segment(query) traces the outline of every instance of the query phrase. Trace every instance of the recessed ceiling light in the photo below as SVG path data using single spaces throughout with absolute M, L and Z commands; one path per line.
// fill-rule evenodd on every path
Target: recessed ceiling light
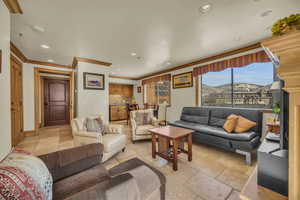
M 211 10 L 211 4 L 206 4 L 202 6 L 199 8 L 199 10 L 201 13 L 205 13 Z
M 50 47 L 48 45 L 42 44 L 41 47 L 45 49 L 49 49 Z
M 55 61 L 52 59 L 48 59 L 48 62 L 52 62 L 51 63 Z
M 33 29 L 34 30 L 38 32 L 44 33 L 45 31 L 46 30 L 42 27 L 36 25 L 32 27 Z
M 132 54 L 131 52 L 131 56 L 136 56 L 137 54 L 133 52 Z
M 272 12 L 272 10 L 268 10 L 262 13 L 261 14 L 260 16 L 263 17 L 269 16 Z

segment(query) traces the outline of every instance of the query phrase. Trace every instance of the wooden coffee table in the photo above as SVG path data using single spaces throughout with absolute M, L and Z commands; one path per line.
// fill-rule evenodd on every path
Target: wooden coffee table
M 178 127 L 170 126 L 166 126 L 164 127 L 156 128 L 148 130 L 151 132 L 152 136 L 152 157 L 156 159 L 156 154 L 157 155 L 169 161 L 173 162 L 173 170 L 177 171 L 178 167 L 177 161 L 178 163 L 177 157 L 179 153 L 183 153 L 188 154 L 188 161 L 192 161 L 192 136 L 193 130 Z M 188 143 L 188 150 L 184 150 L 184 142 L 187 141 Z M 157 148 L 157 140 L 158 142 L 158 151 Z

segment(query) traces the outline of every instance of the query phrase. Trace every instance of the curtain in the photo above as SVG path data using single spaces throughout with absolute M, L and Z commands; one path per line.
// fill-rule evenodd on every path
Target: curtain
M 242 56 L 217 62 L 202 66 L 197 67 L 193 69 L 193 74 L 195 77 L 209 72 L 216 72 L 224 70 L 228 68 L 244 67 L 245 66 L 253 63 L 257 63 L 270 62 L 270 60 L 265 51 L 262 51 L 258 52 Z

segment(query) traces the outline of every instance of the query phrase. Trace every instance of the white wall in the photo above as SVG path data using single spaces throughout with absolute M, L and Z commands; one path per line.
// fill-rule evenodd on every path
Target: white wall
M 35 120 L 34 105 L 34 68 L 40 68 L 51 69 L 60 70 L 71 71 L 68 69 L 59 68 L 39 65 L 27 63 L 23 63 L 23 103 L 24 111 L 23 109 L 24 115 L 24 131 L 31 131 L 35 129 L 35 123 L 34 125 Z
M 132 85 L 136 85 L 137 83 L 137 81 L 136 80 L 132 80 L 117 78 L 109 78 L 109 83 L 125 84 Z
M 0 160 L 4 158 L 11 148 L 11 122 L 10 99 L 10 14 L 8 10 L 3 1 L 0 1 L 0 22 L 1 26 L 0 37 L 0 48 L 2 51 L 2 71 L 0 74 L 0 90 L 1 94 L 0 103 L 0 125 L 1 129 L 0 138 Z
M 78 63 L 77 80 L 78 87 L 77 90 L 77 113 L 78 117 L 84 117 L 92 115 L 99 115 L 99 114 L 103 115 L 105 121 L 108 122 L 109 118 L 109 67 L 101 66 L 93 64 L 80 62 Z M 83 80 L 83 73 L 86 72 L 104 74 L 105 76 L 105 90 L 90 90 L 84 89 Z

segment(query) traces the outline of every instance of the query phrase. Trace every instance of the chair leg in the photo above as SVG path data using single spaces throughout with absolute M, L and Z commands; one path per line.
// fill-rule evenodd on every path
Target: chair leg
M 126 150 L 125 146 L 122 150 L 122 152 L 125 152 L 125 148 Z

